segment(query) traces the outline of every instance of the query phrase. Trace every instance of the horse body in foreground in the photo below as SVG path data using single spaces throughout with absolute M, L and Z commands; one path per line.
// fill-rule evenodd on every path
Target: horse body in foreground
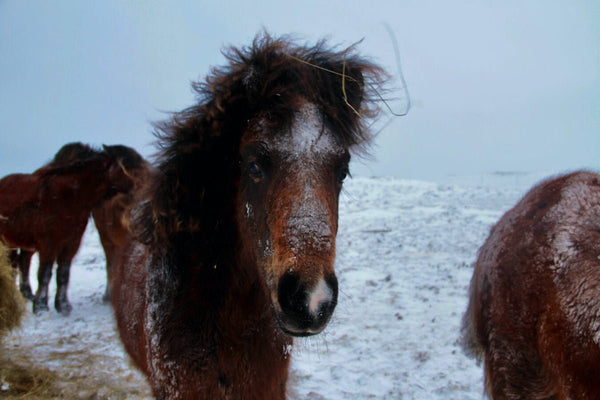
M 469 305 L 463 320 L 463 345 L 468 353 L 484 359 L 484 371 L 487 393 L 494 399 L 597 399 L 600 395 L 600 175 L 589 172 L 577 172 L 546 181 L 536 186 L 512 209 L 501 218 L 480 250 L 471 284 Z
M 55 298 L 55 307 L 60 313 L 69 314 L 72 308 L 67 298 L 67 288 L 69 280 L 71 262 L 79 247 L 92 208 L 103 199 L 119 191 L 128 190 L 132 184 L 131 180 L 125 173 L 120 164 L 118 146 L 105 146 L 104 151 L 98 151 L 79 143 L 64 146 L 57 155 L 63 154 L 64 150 L 74 151 L 79 155 L 75 162 L 58 162 L 59 158 L 31 174 L 15 174 L 9 175 L 0 180 L 0 240 L 12 249 L 19 249 L 21 253 L 17 256 L 15 250 L 11 256 L 13 263 L 17 263 L 21 270 L 21 288 L 23 292 L 31 294 L 28 278 L 29 262 L 33 253 L 38 252 L 40 260 L 38 272 L 38 288 L 33 299 L 33 309 L 35 313 L 48 309 L 48 286 L 51 278 L 53 262 L 57 262 L 57 292 Z
M 338 290 L 334 267 L 339 192 L 347 171 L 351 148 L 366 144 L 369 139 L 364 117 L 374 116 L 365 81 L 379 82 L 380 70 L 349 51 L 335 52 L 325 49 L 323 44 L 308 49 L 266 36 L 255 40 L 251 48 L 229 50 L 229 66 L 214 70 L 204 83 L 194 85 L 200 97 L 197 105 L 174 115 L 171 120 L 158 125 L 161 150 L 157 173 L 144 200 L 134 211 L 139 231 L 115 264 L 112 299 L 121 338 L 137 366 L 146 374 L 157 399 L 284 399 L 293 336 L 317 335 L 327 324 L 337 303 Z

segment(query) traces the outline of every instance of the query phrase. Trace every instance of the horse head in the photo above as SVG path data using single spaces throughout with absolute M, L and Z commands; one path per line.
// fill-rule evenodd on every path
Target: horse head
M 132 172 L 139 168 L 141 164 L 145 162 L 144 160 L 136 151 L 129 147 L 121 145 L 103 145 L 103 151 L 107 154 L 108 158 L 107 174 L 109 183 L 109 189 L 106 198 L 110 198 L 116 194 L 129 192 L 134 186 L 136 180 Z
M 286 333 L 295 336 L 306 336 L 321 332 L 327 324 L 337 304 L 338 284 L 334 268 L 338 214 L 338 201 L 343 182 L 347 175 L 351 149 L 368 141 L 362 117 L 357 110 L 368 111 L 362 102 L 365 96 L 365 76 L 373 71 L 372 66 L 345 54 L 331 54 L 323 51 L 312 54 L 295 54 L 284 48 L 273 51 L 277 56 L 256 55 L 239 74 L 246 92 L 244 98 L 250 100 L 247 108 L 256 108 L 243 130 L 238 149 L 239 182 L 235 210 L 243 256 L 252 259 L 263 278 L 263 286 L 270 300 L 279 328 Z
M 199 243 L 194 252 L 203 244 L 203 263 L 215 267 L 233 253 L 236 265 L 246 268 L 248 276 L 260 276 L 260 284 L 280 329 L 289 335 L 304 336 L 319 333 L 327 324 L 337 304 L 338 285 L 334 269 L 339 194 L 348 171 L 351 151 L 366 146 L 371 138 L 365 122 L 378 112 L 372 101 L 372 88 L 380 86 L 384 74 L 381 69 L 354 54 L 353 48 L 337 51 L 328 50 L 323 42 L 311 47 L 294 46 L 290 41 L 273 39 L 266 35 L 256 39 L 251 47 L 225 51 L 230 65 L 215 69 L 205 82 L 193 83 L 200 100 L 198 104 L 174 115 L 171 119 L 156 125 L 162 151 L 159 155 L 159 174 L 151 190 L 153 195 L 144 212 L 141 237 L 160 251 L 157 246 L 180 247 L 189 242 Z M 176 254 L 193 254 L 187 250 Z M 238 248 L 226 250 L 230 244 Z
M 258 116 L 249 126 L 240 146 L 240 188 L 237 201 L 238 222 L 243 245 L 248 246 L 261 273 L 280 327 L 286 333 L 298 336 L 318 333 L 325 327 L 337 303 L 338 287 L 334 266 L 338 213 L 338 200 L 343 181 L 348 173 L 349 151 L 325 122 L 325 117 L 317 105 L 304 101 L 292 113 L 290 123 L 286 125 L 272 124 L 266 116 Z

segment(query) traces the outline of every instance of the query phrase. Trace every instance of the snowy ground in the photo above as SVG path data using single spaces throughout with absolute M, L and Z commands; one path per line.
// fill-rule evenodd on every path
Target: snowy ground
M 540 176 L 519 174 L 497 175 L 449 179 L 439 183 L 378 178 L 374 179 L 359 178 L 348 180 L 340 202 L 340 226 L 338 236 L 337 272 L 340 289 L 339 305 L 329 326 L 321 335 L 296 341 L 289 385 L 289 399 L 482 399 L 481 368 L 463 355 L 457 344 L 460 321 L 466 302 L 466 294 L 476 253 L 492 225 Z M 21 329 L 8 338 L 5 343 L 10 358 L 21 364 L 35 363 L 56 373 L 53 383 L 64 398 L 113 399 L 147 399 L 150 394 L 143 377 L 132 368 L 119 342 L 110 308 L 100 302 L 105 284 L 104 257 L 94 226 L 90 223 L 79 253 L 74 261 L 69 295 L 75 310 L 66 319 L 52 312 L 36 317 L 29 312 Z M 0 398 L 2 394 L 2 376 L 0 376 Z

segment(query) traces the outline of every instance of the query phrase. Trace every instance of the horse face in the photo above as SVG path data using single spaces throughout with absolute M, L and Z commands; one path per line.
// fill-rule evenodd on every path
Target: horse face
M 304 336 L 319 333 L 327 324 L 337 303 L 338 288 L 334 270 L 335 238 L 337 232 L 338 200 L 342 183 L 348 171 L 349 153 L 341 144 L 324 122 L 320 111 L 313 105 L 305 103 L 293 116 L 290 126 L 283 128 L 269 129 L 267 119 L 257 118 L 244 135 L 241 144 L 241 177 L 240 194 L 237 203 L 242 245 L 260 268 L 264 279 L 264 287 L 270 298 L 279 326 L 284 332 L 296 336 Z

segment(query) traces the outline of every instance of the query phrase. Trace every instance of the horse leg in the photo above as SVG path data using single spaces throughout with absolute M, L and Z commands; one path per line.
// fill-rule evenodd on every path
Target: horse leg
M 18 261 L 19 265 L 20 275 L 20 283 L 19 287 L 22 294 L 25 298 L 29 300 L 33 300 L 34 298 L 33 294 L 29 280 L 29 275 L 31 259 L 33 255 L 33 252 L 28 251 L 21 249 Z
M 61 259 L 58 264 L 56 282 L 57 280 L 57 292 L 55 298 L 55 307 L 57 311 L 61 314 L 65 316 L 69 315 L 72 309 L 72 307 L 68 300 L 67 295 L 67 290 L 69 281 L 70 273 L 71 260 L 66 261 Z
M 106 303 L 110 303 L 111 299 L 112 285 L 112 274 L 113 266 L 114 262 L 113 261 L 114 257 L 112 256 L 109 257 L 107 254 L 106 267 L 107 276 L 106 283 L 106 287 L 105 292 L 102 298 L 103 302 Z
M 48 287 L 51 279 L 52 273 L 52 269 L 53 261 L 49 261 L 40 255 L 40 263 L 38 271 L 38 287 L 35 295 L 33 301 L 33 310 L 34 314 L 38 314 L 41 312 L 49 310 L 48 303 Z

